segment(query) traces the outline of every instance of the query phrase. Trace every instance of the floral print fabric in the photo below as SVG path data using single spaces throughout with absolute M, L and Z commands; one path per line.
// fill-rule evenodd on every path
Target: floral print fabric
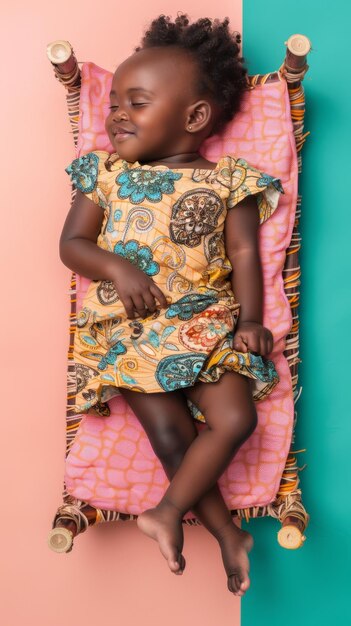
M 240 308 L 233 292 L 229 278 L 232 267 L 225 253 L 223 232 L 227 212 L 250 193 L 256 195 L 261 224 L 276 210 L 282 188 L 279 180 L 257 170 L 244 160 L 223 156 L 213 170 L 184 168 L 172 169 L 162 165 L 156 166 L 132 164 L 104 151 L 94 151 L 73 161 L 66 169 L 74 185 L 103 210 L 103 223 L 96 244 L 114 254 L 122 256 L 153 278 L 167 298 L 168 306 L 145 318 L 128 319 L 113 282 L 108 280 L 91 280 L 78 313 L 73 355 L 77 376 L 75 412 L 109 415 L 107 400 L 119 393 L 118 388 L 123 387 L 147 393 L 172 391 L 194 385 L 197 381 L 214 382 L 228 369 L 252 378 L 252 391 L 255 401 L 266 397 L 279 381 L 273 362 L 253 353 L 242 353 L 232 349 L 232 340 Z M 204 417 L 192 406 L 193 416 L 204 422 Z

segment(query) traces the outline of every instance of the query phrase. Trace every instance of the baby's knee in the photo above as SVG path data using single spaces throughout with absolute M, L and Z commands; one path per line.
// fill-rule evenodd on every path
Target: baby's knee
M 245 410 L 235 409 L 230 410 L 222 414 L 222 418 L 217 421 L 217 427 L 220 431 L 222 436 L 227 442 L 232 444 L 234 450 L 247 439 L 248 439 L 257 427 L 258 419 L 257 413 L 254 404 L 250 407 L 247 407 Z
M 176 425 L 165 424 L 163 427 L 159 428 L 154 432 L 151 443 L 155 453 L 163 465 L 178 466 L 185 454 L 193 438 L 186 434 Z

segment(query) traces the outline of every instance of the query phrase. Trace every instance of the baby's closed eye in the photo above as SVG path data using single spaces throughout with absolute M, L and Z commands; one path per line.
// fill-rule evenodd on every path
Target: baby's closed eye
M 131 106 L 136 107 L 144 106 L 150 103 L 144 102 L 133 102 L 132 101 Z M 119 107 L 119 105 L 110 105 L 108 108 L 111 110 L 117 110 Z

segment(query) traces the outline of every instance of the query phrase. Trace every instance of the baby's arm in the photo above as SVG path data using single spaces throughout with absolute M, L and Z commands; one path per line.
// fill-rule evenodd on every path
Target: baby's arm
M 112 252 L 107 251 L 98 246 L 96 242 L 101 229 L 104 213 L 102 208 L 84 195 L 81 191 L 77 189 L 76 195 L 66 219 L 60 238 L 59 248 L 61 261 L 73 271 L 81 275 L 94 280 L 109 280 L 114 282 L 118 294 L 126 311 L 128 318 L 135 319 L 135 312 L 144 318 L 147 313 L 146 306 L 149 312 L 154 312 L 156 308 L 155 297 L 162 307 L 167 307 L 167 302 L 165 296 L 152 279 L 126 259 Z
M 244 352 L 248 350 L 263 355 L 270 353 L 273 348 L 273 336 L 269 329 L 262 326 L 263 316 L 263 278 L 258 243 L 259 215 L 256 198 L 252 196 L 247 196 L 233 208 L 228 210 L 225 226 L 225 243 L 227 255 L 232 265 L 232 288 L 236 299 L 240 304 L 240 313 L 234 337 L 233 346 L 236 350 Z
M 101 248 L 96 244 L 98 236 L 100 232 L 104 216 L 104 210 L 88 198 L 80 191 L 77 189 L 75 198 L 65 221 L 61 235 L 59 245 L 60 257 L 62 262 L 73 271 L 81 275 L 94 280 L 112 280 L 112 275 L 115 268 L 115 263 L 114 254 Z

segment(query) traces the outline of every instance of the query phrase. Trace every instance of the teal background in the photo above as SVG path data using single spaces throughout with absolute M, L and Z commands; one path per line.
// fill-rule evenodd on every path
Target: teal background
M 298 455 L 300 466 L 307 462 L 307 467 L 300 475 L 303 501 L 311 517 L 304 546 L 296 551 L 284 550 L 277 542 L 278 522 L 270 518 L 252 521 L 242 526 L 254 534 L 255 544 L 251 557 L 251 588 L 242 601 L 242 626 L 324 626 L 332 622 L 340 626 L 349 626 L 351 622 L 350 459 L 351 427 L 347 393 L 350 388 L 349 371 L 350 337 L 350 218 L 351 210 L 348 189 L 351 181 L 350 132 L 351 95 L 350 82 L 350 5 L 346 1 L 298 0 L 288 4 L 278 0 L 243 0 L 244 55 L 247 60 L 250 74 L 271 72 L 278 69 L 285 55 L 284 42 L 294 33 L 303 33 L 311 40 L 313 49 L 308 60 L 310 68 L 304 81 L 306 100 L 305 130 L 311 131 L 303 149 L 303 171 L 300 181 L 300 192 L 302 196 L 302 218 L 300 224 L 302 239 L 301 261 L 302 275 L 300 302 L 300 356 L 299 383 L 304 388 L 297 404 L 298 416 L 297 432 L 294 449 L 308 448 L 305 453 Z

